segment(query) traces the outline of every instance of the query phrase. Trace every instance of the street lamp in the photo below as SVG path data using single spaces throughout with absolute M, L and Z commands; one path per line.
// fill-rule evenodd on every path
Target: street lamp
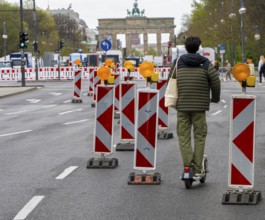
M 231 65 L 234 66 L 235 57 L 234 54 L 234 50 L 235 46 L 233 34 L 233 21 L 236 16 L 235 12 L 234 11 L 234 0 L 231 1 L 231 6 L 230 13 L 228 17 L 230 18 L 230 44 L 231 42 L 230 51 L 230 55 Z
M 242 44 L 241 42 L 242 54 L 242 63 L 246 62 L 245 61 L 245 40 L 244 25 L 244 16 L 243 16 L 246 12 L 246 8 L 244 6 L 243 0 L 240 0 L 240 6 L 239 13 L 241 16 L 241 38 Z
M 6 61 L 6 41 L 8 37 L 6 31 L 6 22 L 3 22 L 3 36 L 2 34 L 3 41 L 4 55 L 4 61 Z

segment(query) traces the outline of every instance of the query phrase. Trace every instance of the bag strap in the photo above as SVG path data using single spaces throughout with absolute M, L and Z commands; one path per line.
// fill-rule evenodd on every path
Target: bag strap
M 175 71 L 176 69 L 176 74 L 175 74 L 177 77 L 177 68 L 179 57 L 176 61 L 176 63 L 173 70 L 171 77 L 172 79 Z

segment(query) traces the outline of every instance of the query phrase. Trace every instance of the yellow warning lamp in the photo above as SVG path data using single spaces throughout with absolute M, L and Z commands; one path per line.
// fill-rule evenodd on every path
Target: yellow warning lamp
M 153 63 L 149 62 L 145 61 L 147 62 L 140 63 L 142 64 L 139 67 L 139 71 L 142 76 L 146 78 L 147 77 L 151 77 L 151 76 L 155 70 Z
M 157 72 L 153 72 L 153 74 L 151 76 L 151 81 L 155 83 L 157 83 L 159 79 L 159 73 Z
M 248 80 L 247 79 L 250 75 L 250 69 L 248 64 L 240 63 L 241 64 L 236 64 L 233 69 L 232 73 L 234 78 L 238 81 L 240 82 L 244 81 Z
M 110 76 L 107 80 L 108 84 L 112 84 L 113 86 L 114 82 L 114 75 L 110 75 Z
M 110 59 L 106 59 L 104 63 L 106 67 L 107 66 L 110 67 L 113 63 L 114 62 Z
M 97 71 L 97 75 L 102 81 L 106 80 L 110 77 L 111 73 L 110 75 L 110 71 L 109 67 L 104 66 L 100 67 Z

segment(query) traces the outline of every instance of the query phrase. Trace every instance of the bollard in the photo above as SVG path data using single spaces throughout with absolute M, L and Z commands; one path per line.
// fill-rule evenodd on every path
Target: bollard
M 114 86 L 97 85 L 97 94 L 95 118 L 95 128 L 94 132 L 93 151 L 94 154 L 100 156 L 99 158 L 90 158 L 87 164 L 87 168 L 116 168 L 118 165 L 118 159 L 114 158 L 105 158 L 113 153 L 113 137 L 114 105 Z
M 158 90 L 147 88 L 143 89 L 139 89 L 137 92 L 136 122 L 136 130 L 134 158 L 134 169 L 144 171 L 139 174 L 134 173 L 136 172 L 129 173 L 128 184 L 137 185 L 157 185 L 161 183 L 161 177 L 159 173 L 147 173 L 147 171 L 152 171 L 156 169 L 156 160 L 157 138 L 158 110 L 158 105 L 159 95 Z
M 222 204 L 244 204 L 253 205 L 258 203 L 261 199 L 261 192 L 253 190 L 254 184 L 254 166 L 255 138 L 256 96 L 252 95 L 232 95 L 231 108 L 230 129 L 229 152 L 229 176 L 228 185 L 230 188 L 223 196 L 222 200 Z
M 120 86 L 120 92 L 121 96 L 120 105 L 121 110 L 120 125 L 120 138 L 121 142 L 117 144 L 116 149 L 116 151 L 132 151 L 134 150 L 135 128 L 135 104 L 136 88 L 136 84 L 132 82 L 122 82 Z
M 81 71 L 82 73 L 81 69 L 76 69 L 74 72 L 74 95 L 72 99 L 72 103 L 82 103 L 81 90 L 81 86 L 82 82 Z

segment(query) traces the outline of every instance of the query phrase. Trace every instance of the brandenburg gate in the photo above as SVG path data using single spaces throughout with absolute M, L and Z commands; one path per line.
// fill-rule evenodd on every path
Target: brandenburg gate
M 145 10 L 140 11 L 138 7 L 137 0 L 135 0 L 134 7 L 131 12 L 127 9 L 127 18 L 103 19 L 98 19 L 99 26 L 97 27 L 98 31 L 98 38 L 99 42 L 106 38 L 106 33 L 111 36 L 112 42 L 112 49 L 117 49 L 117 34 L 125 34 L 126 42 L 126 51 L 127 55 L 131 55 L 132 46 L 131 41 L 131 37 L 136 35 L 143 34 L 144 53 L 148 51 L 148 34 L 156 34 L 156 40 L 157 54 L 160 55 L 161 53 L 161 35 L 165 33 L 169 35 L 169 41 L 171 41 L 174 47 L 174 28 L 176 27 L 174 24 L 174 18 L 169 17 L 153 18 L 147 18 L 144 14 Z

